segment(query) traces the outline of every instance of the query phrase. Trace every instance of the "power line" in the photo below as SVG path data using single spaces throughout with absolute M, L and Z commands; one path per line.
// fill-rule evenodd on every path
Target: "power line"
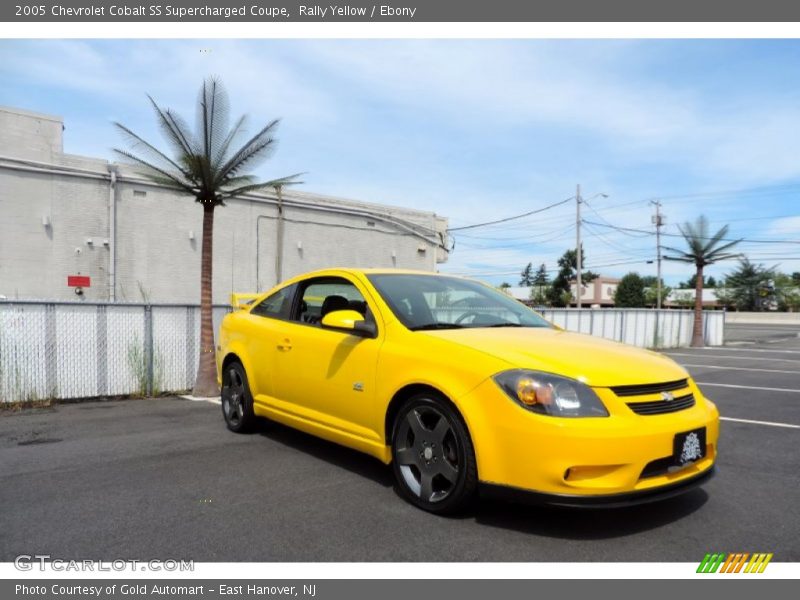
M 472 240 L 483 241 L 493 241 L 510 242 L 522 240 L 534 240 L 539 238 L 552 236 L 554 228 L 548 228 L 548 229 L 539 233 L 534 233 L 521 236 L 506 236 L 502 237 L 480 236 L 469 235 L 460 233 L 455 237 L 459 240 L 467 239 L 467 242 L 462 241 L 461 243 L 472 243 Z M 563 231 L 568 231 L 575 227 L 571 222 Z
M 775 186 L 761 186 L 749 188 L 743 188 L 727 190 L 721 190 L 672 195 L 663 195 L 659 197 L 661 200 L 688 199 L 693 199 L 713 197 L 724 197 L 750 195 L 767 195 L 772 194 L 776 195 L 794 192 L 800 192 L 800 184 L 786 184 Z
M 510 221 L 537 214 L 564 204 L 574 199 L 574 196 L 566 199 L 538 209 L 517 215 L 496 220 L 448 229 L 449 232 L 466 230 Z
M 771 244 L 800 244 L 800 240 L 763 240 L 740 238 L 741 239 L 724 238 L 720 238 L 719 241 L 734 241 L 744 243 Z M 655 232 L 644 230 L 617 226 L 589 221 L 584 221 L 585 223 L 602 227 L 611 228 L 620 231 L 628 231 L 641 233 L 645 233 L 649 235 L 655 235 Z M 667 233 L 665 232 L 660 235 L 665 236 L 683 238 L 682 234 Z M 699 236 L 699 239 L 714 239 L 709 236 Z
M 587 230 L 592 236 L 597 238 L 609 247 L 614 249 L 621 253 L 633 256 L 641 254 L 645 250 L 641 249 L 629 249 L 619 245 L 609 240 L 605 236 L 593 229 L 592 225 L 588 222 L 584 222 L 587 226 Z
M 596 210 L 594 208 L 589 202 L 584 200 L 584 202 L 595 215 L 608 225 L 613 227 L 613 225 L 604 217 Z M 647 236 L 638 235 L 621 231 L 625 235 L 632 237 L 645 237 Z

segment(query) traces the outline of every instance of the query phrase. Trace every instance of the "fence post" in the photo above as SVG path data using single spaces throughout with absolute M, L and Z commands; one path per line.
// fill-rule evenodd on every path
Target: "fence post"
M 153 392 L 153 329 L 152 306 L 148 303 L 144 308 L 144 356 L 146 371 L 146 395 L 151 396 Z
M 196 334 L 195 311 L 195 307 L 186 306 L 186 320 L 185 324 L 186 330 L 185 338 L 187 342 L 185 370 L 186 378 L 186 389 L 191 389 L 193 385 L 193 381 L 195 376 L 195 370 L 198 365 L 198 360 L 195 339 Z
M 108 396 L 108 361 L 107 338 L 107 313 L 106 306 L 97 304 L 96 325 L 97 336 L 96 341 L 96 358 L 97 362 L 96 385 L 96 391 L 98 396 Z
M 660 310 L 654 308 L 655 319 L 654 328 L 654 332 L 653 347 L 655 350 L 659 348 L 658 340 L 659 324 Z
M 722 323 L 722 331 L 720 335 L 721 346 L 725 344 L 725 334 L 727 318 L 727 308 L 723 306 Z
M 58 382 L 59 378 L 58 367 L 57 325 L 56 320 L 56 308 L 55 304 L 45 304 L 45 333 L 46 355 L 45 369 L 46 389 L 47 396 L 54 398 L 59 396 Z M 18 400 L 23 400 L 23 398 L 18 398 Z

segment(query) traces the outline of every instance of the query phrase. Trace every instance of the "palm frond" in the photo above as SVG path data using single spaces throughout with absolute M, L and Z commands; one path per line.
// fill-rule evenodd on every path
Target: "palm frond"
M 728 253 L 724 252 L 737 244 L 742 240 L 731 241 L 723 245 L 719 245 L 725 238 L 729 229 L 726 224 L 713 235 L 709 236 L 708 219 L 702 214 L 694 223 L 689 222 L 679 225 L 679 229 L 687 244 L 689 251 L 683 251 L 668 247 L 669 251 L 681 253 L 685 258 L 669 258 L 669 260 L 682 260 L 690 263 L 689 257 L 692 257 L 692 262 L 699 266 L 703 266 L 738 256 L 737 254 Z
M 197 130 L 203 134 L 204 155 L 209 159 L 209 163 L 213 163 L 213 159 L 221 142 L 225 141 L 229 118 L 229 104 L 227 92 L 222 84 L 218 79 L 211 77 L 205 81 L 199 93 L 197 117 L 198 125 Z
M 114 125 L 128 138 L 129 142 L 133 142 L 134 149 L 141 147 L 153 157 L 163 162 L 172 167 L 191 182 L 191 174 L 187 170 L 172 159 L 125 126 L 118 122 L 114 122 Z
M 708 240 L 704 247 L 704 252 L 708 253 L 713 252 L 715 248 L 719 243 L 727 234 L 729 229 L 728 225 L 725 225 L 718 231 L 712 236 Z
M 243 167 L 245 163 L 249 162 L 256 157 L 258 153 L 264 152 L 276 140 L 268 135 L 278 124 L 279 120 L 274 120 L 253 136 L 219 168 L 218 181 L 221 181 L 229 175 L 234 174 Z
M 164 110 L 159 106 L 152 97 L 148 95 L 148 98 L 157 117 L 159 126 L 166 140 L 173 148 L 176 154 L 188 156 L 195 154 L 195 145 L 193 142 L 191 133 L 183 120 L 168 109 Z
M 212 163 L 217 171 L 224 160 L 233 141 L 239 136 L 246 121 L 246 115 L 242 115 L 237 121 L 220 144 L 212 158 Z
M 714 256 L 718 253 L 723 253 L 730 248 L 737 245 L 741 242 L 743 238 L 732 241 L 728 243 L 718 247 L 709 252 L 710 255 Z
M 193 195 L 202 203 L 222 203 L 224 198 L 272 187 L 298 184 L 298 174 L 261 183 L 244 170 L 252 170 L 258 163 L 271 155 L 276 143 L 273 132 L 279 120 L 271 121 L 234 151 L 234 144 L 244 132 L 245 116 L 240 117 L 229 130 L 229 98 L 224 86 L 216 78 L 207 78 L 199 91 L 197 110 L 197 130 L 194 134 L 182 117 L 170 109 L 160 107 L 150 95 L 148 99 L 156 115 L 159 128 L 173 152 L 171 157 L 120 123 L 114 124 L 132 146 L 131 150 L 114 150 L 119 156 L 134 163 L 152 180 Z
M 690 263 L 694 263 L 695 259 L 694 258 L 687 255 L 681 257 L 663 256 L 661 257 L 665 260 L 685 262 Z
M 119 149 L 113 149 L 114 152 L 121 157 L 132 161 L 139 166 L 144 168 L 143 174 L 149 178 L 160 183 L 165 183 L 170 187 L 186 192 L 193 195 L 196 193 L 196 189 L 171 173 L 127 151 Z
M 232 190 L 227 190 L 220 194 L 221 199 L 226 199 L 261 190 L 268 188 L 284 187 L 290 185 L 294 185 L 303 183 L 294 179 L 303 174 L 296 174 L 294 175 L 264 182 L 241 186 Z

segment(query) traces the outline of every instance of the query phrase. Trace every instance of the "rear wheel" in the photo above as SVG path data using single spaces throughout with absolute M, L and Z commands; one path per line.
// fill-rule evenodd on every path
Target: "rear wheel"
M 230 362 L 225 367 L 223 372 L 221 397 L 222 411 L 227 427 L 232 431 L 239 433 L 251 430 L 255 424 L 256 417 L 253 411 L 253 404 L 246 374 L 240 362 Z
M 410 398 L 401 408 L 394 422 L 392 442 L 393 469 L 400 491 L 410 502 L 427 511 L 443 514 L 457 512 L 469 504 L 473 500 L 477 486 L 477 470 L 473 446 L 468 432 L 460 416 L 444 399 L 432 393 L 423 393 Z

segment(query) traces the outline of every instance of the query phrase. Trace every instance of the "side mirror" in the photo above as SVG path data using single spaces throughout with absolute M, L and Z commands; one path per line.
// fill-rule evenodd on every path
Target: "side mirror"
M 366 321 L 361 313 L 353 310 L 346 309 L 344 310 L 335 310 L 325 315 L 320 324 L 325 328 L 333 329 L 365 337 L 374 337 L 378 334 L 375 324 Z

